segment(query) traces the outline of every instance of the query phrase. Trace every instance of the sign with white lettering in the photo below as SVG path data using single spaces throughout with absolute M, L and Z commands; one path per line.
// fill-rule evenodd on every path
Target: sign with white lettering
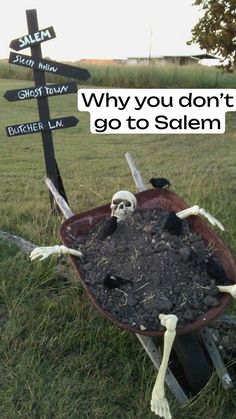
M 23 135 L 30 134 L 58 129 L 68 128 L 71 127 L 76 126 L 79 121 L 76 117 L 72 116 L 68 116 L 70 117 L 65 117 L 47 120 L 48 121 L 37 121 L 33 122 L 25 123 L 9 126 L 6 127 L 6 132 L 8 137 Z
M 10 48 L 15 49 L 13 50 L 18 51 L 29 47 L 34 45 L 38 45 L 40 43 L 47 41 L 56 37 L 53 27 L 50 27 L 43 29 L 33 33 L 22 36 L 19 38 L 12 40 L 10 44 Z
M 78 88 L 76 82 L 67 82 L 69 83 L 55 84 L 47 85 L 36 87 L 27 87 L 22 89 L 16 90 L 9 90 L 4 93 L 4 98 L 9 101 L 14 101 L 30 99 L 36 99 L 44 97 L 60 95 L 72 93 L 77 93 Z
M 29 56 L 21 54 L 17 54 L 13 52 L 10 52 L 9 63 L 22 66 L 41 71 L 62 75 L 62 76 L 74 78 L 82 80 L 87 80 L 90 76 L 88 70 L 74 66 L 72 66 L 67 64 L 63 64 L 49 60 L 42 59 Z

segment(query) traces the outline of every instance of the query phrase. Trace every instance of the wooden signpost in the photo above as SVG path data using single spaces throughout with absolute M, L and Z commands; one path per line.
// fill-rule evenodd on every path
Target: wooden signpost
M 36 99 L 38 107 L 39 121 L 23 123 L 6 127 L 6 132 L 8 137 L 37 133 L 41 133 L 43 146 L 46 170 L 47 177 L 49 177 L 59 192 L 64 198 L 68 202 L 59 170 L 55 157 L 52 134 L 53 130 L 66 128 L 76 126 L 79 120 L 73 116 L 63 117 L 59 117 L 55 119 L 51 119 L 49 110 L 48 97 L 51 96 L 68 94 L 77 92 L 77 84 L 75 81 L 66 83 L 46 85 L 46 81 L 45 72 L 62 75 L 63 76 L 81 80 L 87 80 L 90 76 L 89 72 L 85 69 L 53 61 L 42 59 L 41 43 L 52 39 L 56 37 L 53 27 L 49 27 L 44 29 L 39 29 L 36 9 L 26 10 L 27 25 L 29 33 L 11 41 L 10 47 L 17 51 L 30 47 L 31 55 L 24 55 L 20 53 L 10 52 L 9 63 L 31 68 L 33 72 L 34 76 L 35 87 L 28 87 L 17 90 L 9 90 L 5 92 L 4 96 L 7 101 L 17 101 L 31 99 Z M 52 208 L 54 206 L 54 201 L 50 195 Z

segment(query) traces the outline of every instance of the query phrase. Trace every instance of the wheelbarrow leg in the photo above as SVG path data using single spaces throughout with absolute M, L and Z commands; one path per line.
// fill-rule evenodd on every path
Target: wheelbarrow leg
M 161 360 L 161 356 L 158 349 L 153 342 L 152 337 L 136 334 L 137 337 L 143 347 L 148 355 L 150 359 L 156 368 L 158 369 L 160 368 Z M 165 381 L 166 384 L 169 388 L 172 393 L 179 402 L 180 404 L 184 404 L 185 403 L 189 400 L 188 398 L 182 389 L 180 385 L 173 374 L 170 370 L 169 367 L 166 372 Z
M 199 332 L 199 333 L 206 348 L 213 365 L 214 366 L 219 377 L 222 383 L 222 385 L 225 390 L 229 390 L 233 387 L 233 383 L 225 366 L 218 349 L 212 336 L 211 332 L 209 328 L 206 327 Z

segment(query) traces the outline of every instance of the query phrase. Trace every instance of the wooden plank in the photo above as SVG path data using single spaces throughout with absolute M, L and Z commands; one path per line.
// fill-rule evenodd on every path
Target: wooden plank
M 47 60 L 41 58 L 37 58 L 32 52 L 32 56 L 30 56 L 12 52 L 10 52 L 9 63 L 29 68 L 33 69 L 38 71 L 47 72 L 81 80 L 86 80 L 90 78 L 90 74 L 87 69 L 85 69 L 78 67 L 60 63 L 55 61 Z
M 136 334 L 137 337 L 140 342 L 145 350 L 150 359 L 156 368 L 159 370 L 161 362 L 161 356 L 157 348 L 153 342 L 151 337 L 142 335 Z M 169 368 L 167 368 L 165 379 L 165 382 L 176 399 L 182 404 L 186 403 L 188 400 L 188 398 L 173 374 Z
M 206 327 L 202 329 L 199 332 L 206 347 L 209 355 L 218 375 L 221 381 L 222 385 L 225 390 L 229 390 L 233 387 L 233 383 L 231 378 L 225 366 L 222 358 L 219 352 L 215 342 L 213 338 L 209 328 Z
M 77 82 L 69 82 L 67 83 L 53 84 L 35 87 L 26 87 L 22 89 L 11 90 L 5 91 L 4 98 L 9 101 L 19 101 L 31 99 L 35 99 L 52 96 L 68 94 L 73 93 L 77 93 L 78 89 Z
M 129 167 L 134 181 L 136 186 L 140 193 L 141 192 L 147 190 L 140 173 L 136 167 L 132 157 L 130 153 L 126 151 L 125 156 Z
M 51 131 L 57 129 L 62 129 L 71 127 L 76 126 L 79 120 L 76 117 L 72 116 L 68 116 L 70 117 L 65 117 L 52 119 L 45 121 L 40 121 L 28 122 L 20 124 L 9 126 L 6 127 L 6 132 L 8 137 L 31 134 L 47 131 Z
M 16 39 L 12 40 L 9 46 L 11 48 L 17 51 L 27 48 L 33 45 L 37 45 L 43 42 L 47 41 L 56 37 L 56 35 L 53 27 L 51 26 L 52 27 L 45 28 L 30 34 L 24 35 Z
M 67 219 L 73 216 L 74 215 L 72 211 L 64 199 L 59 193 L 55 187 L 52 181 L 48 178 L 46 178 L 46 185 L 47 185 L 55 200 L 65 219 Z

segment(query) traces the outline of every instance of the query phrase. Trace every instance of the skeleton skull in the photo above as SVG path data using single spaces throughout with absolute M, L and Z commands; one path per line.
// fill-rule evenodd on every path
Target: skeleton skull
M 135 210 L 137 205 L 137 201 L 135 196 L 130 192 L 128 191 L 123 190 L 119 191 L 113 195 L 112 200 L 110 207 L 112 211 L 110 216 L 116 216 L 118 220 L 118 221 L 123 220 L 131 216 Z

